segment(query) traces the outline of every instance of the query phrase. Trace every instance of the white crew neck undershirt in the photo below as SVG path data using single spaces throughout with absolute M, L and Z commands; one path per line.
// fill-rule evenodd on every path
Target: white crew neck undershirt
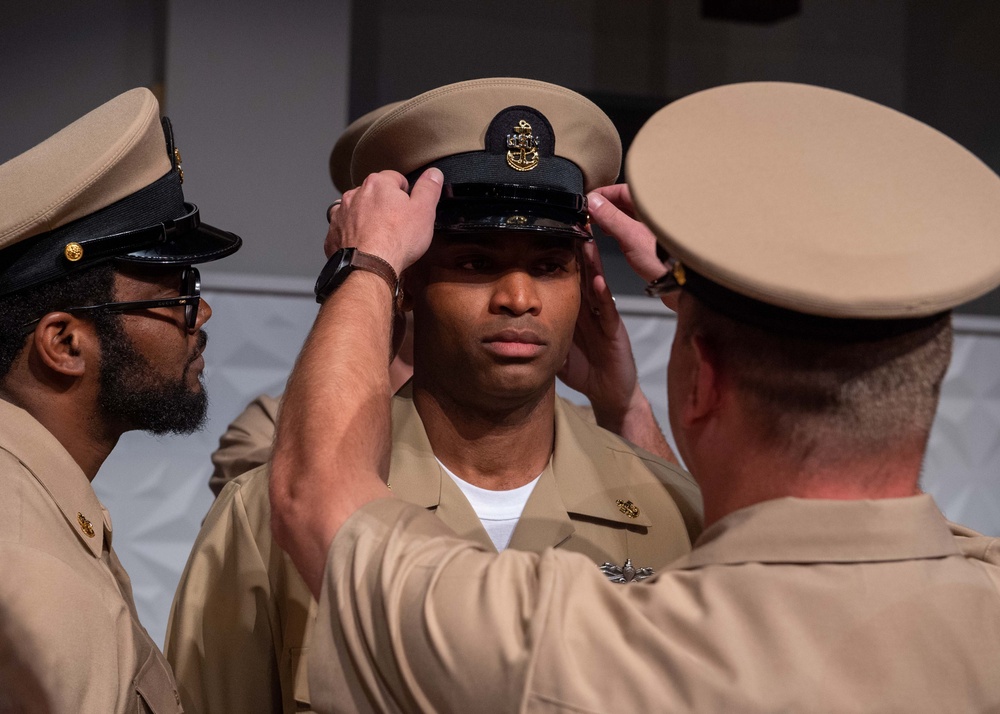
M 528 500 L 539 479 L 541 474 L 525 485 L 514 489 L 497 491 L 480 488 L 465 481 L 451 471 L 438 458 L 438 463 L 463 493 L 475 512 L 498 552 L 504 550 L 509 546 L 514 530 Z

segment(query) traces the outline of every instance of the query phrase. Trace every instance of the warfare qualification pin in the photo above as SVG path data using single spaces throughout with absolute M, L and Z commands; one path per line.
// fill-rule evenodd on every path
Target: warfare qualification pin
M 603 574 L 613 583 L 625 583 L 638 582 L 650 577 L 654 574 L 653 569 L 648 567 L 640 568 L 636 568 L 632 565 L 632 561 L 629 557 L 623 566 L 617 566 L 607 561 L 599 567 Z
M 532 128 L 528 122 L 522 119 L 514 129 L 514 134 L 507 134 L 507 142 L 508 150 L 506 158 L 509 166 L 518 171 L 528 171 L 534 169 L 539 164 L 538 139 L 532 135 Z

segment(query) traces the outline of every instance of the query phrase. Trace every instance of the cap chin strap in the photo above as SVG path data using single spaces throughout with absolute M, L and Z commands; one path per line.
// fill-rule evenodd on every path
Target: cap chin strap
M 96 212 L 48 232 L 24 240 L 0 252 L 0 295 L 12 293 L 62 277 L 105 260 L 159 244 L 180 233 L 197 229 L 200 223 L 197 206 L 185 202 L 177 171 L 170 171 L 152 184 Z
M 197 205 L 185 203 L 185 207 L 188 211 L 185 215 L 173 220 L 169 220 L 158 224 L 110 235 L 81 239 L 77 244 L 81 246 L 83 257 L 98 259 L 123 256 L 133 252 L 165 243 L 175 236 L 196 230 L 200 224 L 199 210 Z
M 131 253 L 166 243 L 177 236 L 196 230 L 200 225 L 199 209 L 196 205 L 184 203 L 186 214 L 178 218 L 153 225 L 113 234 L 83 238 L 63 244 L 63 240 L 48 240 L 44 246 L 35 245 L 37 252 L 45 254 L 36 256 L 36 250 L 30 250 L 3 270 L 13 274 L 0 276 L 0 294 L 8 294 L 64 276 L 75 271 L 107 260 L 126 256 Z

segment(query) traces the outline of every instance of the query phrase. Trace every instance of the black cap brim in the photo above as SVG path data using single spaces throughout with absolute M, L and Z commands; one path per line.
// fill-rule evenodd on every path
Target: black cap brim
M 3 251 L 3 258 L 0 262 L 0 295 L 9 294 L 65 277 L 80 270 L 111 260 L 149 266 L 194 264 L 217 260 L 238 250 L 243 242 L 239 237 L 201 222 L 197 206 L 184 202 L 177 171 L 171 171 L 155 183 L 97 212 L 47 233 L 35 236 Z
M 537 186 L 482 183 L 445 184 L 436 212 L 435 230 L 443 232 L 463 232 L 497 230 L 535 231 L 587 240 L 591 239 L 586 197 L 581 194 Z
M 187 230 L 178 230 L 163 241 L 142 249 L 114 257 L 117 261 L 147 265 L 169 265 L 196 264 L 214 261 L 236 252 L 242 246 L 242 240 L 239 236 L 199 222 L 197 207 L 192 204 L 184 204 L 193 210 L 188 215 L 192 217 L 196 225 Z

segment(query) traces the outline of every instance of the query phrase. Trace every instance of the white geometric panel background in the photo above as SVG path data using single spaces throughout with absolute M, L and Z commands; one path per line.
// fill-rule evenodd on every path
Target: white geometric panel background
M 205 273 L 205 296 L 212 308 L 205 378 L 210 400 L 207 427 L 195 435 L 180 437 L 155 437 L 133 433 L 125 435 L 93 483 L 100 498 L 113 515 L 115 548 L 131 577 L 139 615 L 155 641 L 162 644 L 174 590 L 197 532 L 213 498 L 207 484 L 212 469 L 209 457 L 230 421 L 259 393 L 279 395 L 316 313 L 310 280 Z M 957 316 L 955 354 L 946 381 L 924 469 L 923 485 L 950 518 L 992 535 L 1000 535 L 1000 319 Z M 671 315 L 658 301 L 624 296 L 617 301 L 631 336 L 641 383 L 662 426 L 667 425 L 665 372 L 675 323 Z M 560 385 L 560 394 L 581 402 L 582 396 Z
M 205 274 L 203 293 L 214 313 L 206 326 L 209 338 L 206 354 L 205 382 L 210 401 L 206 427 L 194 435 L 157 437 L 134 432 L 125 435 L 94 481 L 95 490 L 113 517 L 114 547 L 130 575 L 140 618 L 156 642 L 163 643 L 173 594 L 200 525 L 214 497 L 207 485 L 213 468 L 209 459 L 229 423 L 259 394 L 279 395 L 317 311 L 309 280 Z

